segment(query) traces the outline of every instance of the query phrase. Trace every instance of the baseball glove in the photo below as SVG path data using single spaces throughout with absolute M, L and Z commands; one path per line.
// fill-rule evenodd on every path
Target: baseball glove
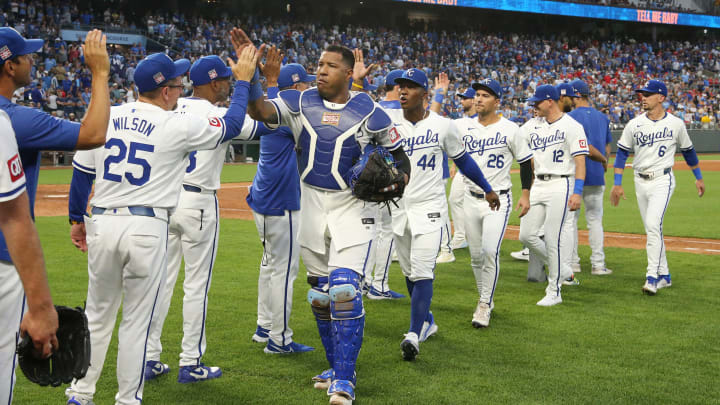
M 355 165 L 351 169 L 349 173 L 348 185 L 352 190 L 353 195 L 362 200 L 370 202 L 394 202 L 402 196 L 405 186 L 404 174 L 396 167 L 396 163 L 391 155 L 386 149 L 381 146 L 375 145 L 367 145 L 363 154 Z M 393 190 L 386 192 L 382 192 L 381 189 L 395 185 Z
M 90 361 L 90 337 L 87 318 L 83 309 L 79 307 L 73 308 L 62 306 L 56 306 L 59 326 L 56 334 L 58 342 L 58 349 L 48 358 L 44 359 L 36 357 L 31 337 L 27 334 L 17 346 L 18 362 L 27 379 L 42 386 L 50 385 L 54 387 L 71 382 L 74 378 L 79 379 L 85 377 Z

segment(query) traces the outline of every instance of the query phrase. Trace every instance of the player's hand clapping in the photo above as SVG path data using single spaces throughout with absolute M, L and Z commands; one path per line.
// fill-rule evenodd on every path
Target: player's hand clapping
M 490 192 L 485 194 L 485 198 L 486 200 L 489 204 L 491 210 L 495 211 L 499 210 L 500 205 L 499 196 L 493 191 Z
M 89 68 L 93 76 L 100 75 L 109 76 L 110 68 L 109 56 L 106 47 L 106 37 L 100 30 L 94 29 L 86 34 L 85 42 L 82 46 L 85 63 Z
M 260 69 L 263 75 L 266 79 L 268 87 L 277 86 L 277 82 L 280 72 L 281 64 L 283 56 L 277 47 L 273 45 L 267 48 L 267 52 L 265 60 L 265 64 L 260 63 Z
M 259 57 L 263 48 L 260 51 L 251 45 L 243 48 L 238 58 L 238 62 L 236 63 L 230 58 L 228 58 L 228 62 L 231 69 L 236 80 L 251 81 L 254 75 Z

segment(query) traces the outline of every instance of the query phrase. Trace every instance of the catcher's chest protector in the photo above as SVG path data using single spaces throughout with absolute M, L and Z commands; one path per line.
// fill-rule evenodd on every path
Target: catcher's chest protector
M 361 155 L 361 148 L 355 137 L 362 125 L 374 111 L 375 105 L 371 98 L 365 94 L 357 94 L 347 103 L 343 109 L 336 110 L 327 108 L 317 90 L 313 88 L 303 92 L 300 101 L 300 112 L 303 123 L 303 129 L 298 140 L 300 151 L 298 158 L 298 164 L 302 181 L 317 187 L 334 190 L 341 190 L 347 187 L 343 177 Z

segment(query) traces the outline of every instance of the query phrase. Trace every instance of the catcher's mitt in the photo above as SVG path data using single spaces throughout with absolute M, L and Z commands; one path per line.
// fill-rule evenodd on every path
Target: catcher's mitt
M 362 200 L 372 202 L 383 202 L 394 201 L 402 197 L 405 186 L 404 174 L 396 168 L 396 163 L 392 156 L 386 149 L 381 146 L 375 145 L 367 145 L 359 161 L 351 168 L 348 178 L 348 184 L 352 191 L 353 195 Z M 396 185 L 394 190 L 386 192 L 379 191 L 394 184 Z
M 54 387 L 71 382 L 74 378 L 81 379 L 86 375 L 90 361 L 90 338 L 87 318 L 82 307 L 72 308 L 62 306 L 56 306 L 59 326 L 56 334 L 58 342 L 58 348 L 49 358 L 43 359 L 35 356 L 32 338 L 27 334 L 17 346 L 18 362 L 27 379 L 42 386 L 52 385 Z

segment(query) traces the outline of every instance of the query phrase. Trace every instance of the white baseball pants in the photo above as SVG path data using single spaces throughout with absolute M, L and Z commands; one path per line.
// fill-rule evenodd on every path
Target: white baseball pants
M 590 262 L 593 268 L 605 268 L 604 241 L 603 220 L 603 201 L 605 186 L 585 186 L 583 190 L 583 196 L 585 216 L 589 233 L 588 237 L 591 250 Z M 572 213 L 572 228 L 571 230 L 573 251 L 571 259 L 571 263 L 580 263 L 580 259 L 578 255 L 578 226 L 579 210 Z
M 453 178 L 451 183 L 450 192 L 448 198 L 448 206 L 453 219 L 453 241 L 462 241 L 466 240 L 466 229 L 464 217 L 465 213 L 463 206 L 465 198 L 465 186 L 463 177 L 458 171 Z
M 17 364 L 16 348 L 19 338 L 19 329 L 24 310 L 25 298 L 21 281 L 13 264 L 5 261 L 0 261 L 0 325 L 3 325 L 3 331 L 0 335 L 0 404 L 11 404 L 16 375 L 15 373 Z
M 444 243 L 442 235 L 444 230 L 440 226 L 436 231 L 424 234 L 412 234 L 409 225 L 407 221 L 403 235 L 394 234 L 394 238 L 398 256 L 398 260 L 404 276 L 413 282 L 426 279 L 434 280 L 434 270 L 441 243 Z
M 367 276 L 373 288 L 381 292 L 387 292 L 389 289 L 388 280 L 389 270 L 392 260 L 392 256 L 394 245 L 392 226 L 392 217 L 386 206 L 378 206 L 377 227 L 378 232 L 374 242 L 375 248 L 371 249 L 371 252 L 369 261 L 370 265 L 369 270 L 373 272 L 372 277 L 368 272 Z
M 636 195 L 640 212 L 647 236 L 646 248 L 648 263 L 646 277 L 656 277 L 669 274 L 663 235 L 663 223 L 665 214 L 676 185 L 674 174 L 670 173 L 657 177 L 651 180 L 645 180 L 636 175 L 635 180 Z

